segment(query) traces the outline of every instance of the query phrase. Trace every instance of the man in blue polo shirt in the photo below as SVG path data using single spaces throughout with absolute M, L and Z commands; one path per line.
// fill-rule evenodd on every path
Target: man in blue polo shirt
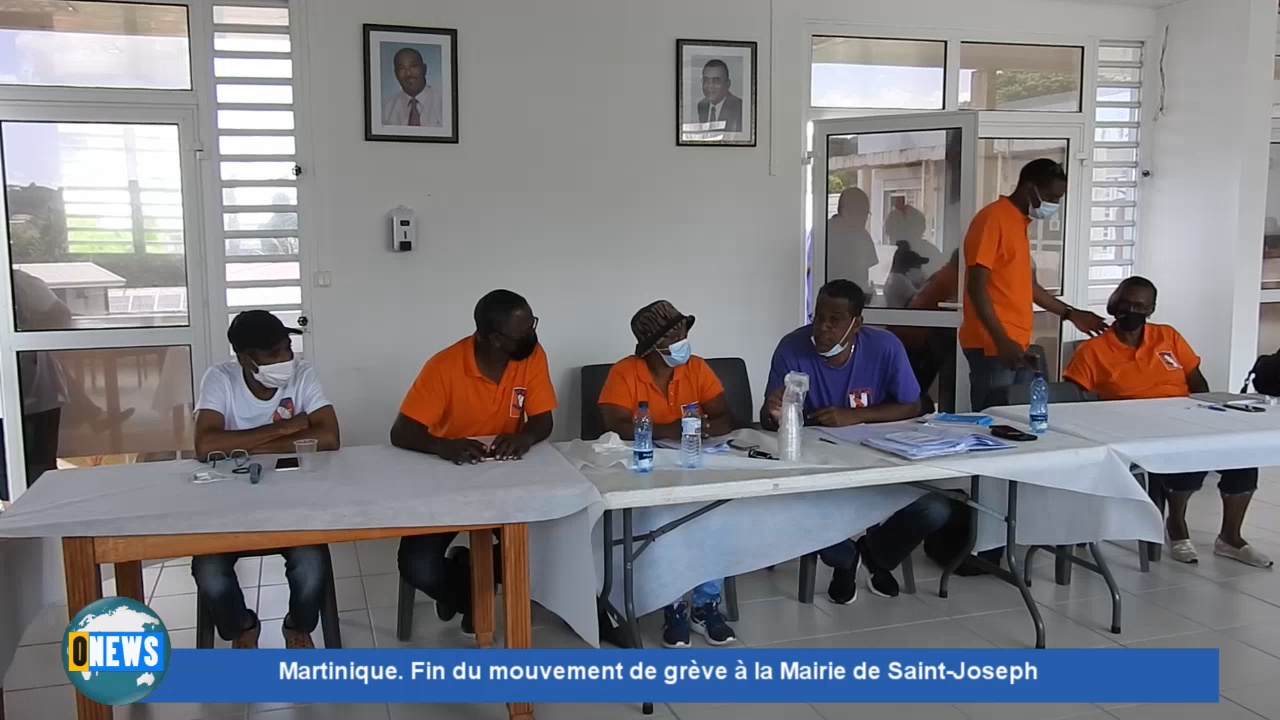
M 822 287 L 817 298 L 813 323 L 786 335 L 775 350 L 760 418 L 765 429 L 776 429 L 781 412 L 784 379 L 788 372 L 802 372 L 809 376 L 809 390 L 805 403 L 806 424 L 832 427 L 906 420 L 921 415 L 921 392 L 901 341 L 888 330 L 862 326 L 862 312 L 866 300 L 862 290 L 850 280 L 833 280 Z M 859 562 L 869 570 L 868 589 L 882 597 L 896 597 L 900 590 L 892 572 L 927 536 L 944 525 L 950 516 L 950 502 L 943 497 L 926 493 L 856 540 L 839 543 L 820 552 L 823 561 L 835 570 L 827 593 L 834 604 L 853 603 L 857 594 L 856 574 Z

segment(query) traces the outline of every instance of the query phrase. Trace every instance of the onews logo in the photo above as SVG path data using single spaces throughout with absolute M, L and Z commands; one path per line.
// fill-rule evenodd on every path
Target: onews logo
M 152 692 L 163 678 L 169 663 L 171 647 L 167 631 L 161 619 L 146 605 L 127 598 L 113 597 L 99 600 L 85 607 L 69 623 L 63 643 L 63 650 L 68 676 L 74 686 L 89 699 L 108 705 L 123 705 L 140 701 Z

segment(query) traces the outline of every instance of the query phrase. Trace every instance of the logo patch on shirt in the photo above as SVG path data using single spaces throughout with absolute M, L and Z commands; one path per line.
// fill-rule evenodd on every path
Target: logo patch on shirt
M 1168 371 L 1183 369 L 1172 351 L 1159 351 L 1157 355 Z
M 513 388 L 511 404 L 509 415 L 512 418 L 521 418 L 524 413 L 524 406 L 526 395 L 526 388 L 522 387 Z
M 279 404 L 272 416 L 272 423 L 279 422 L 291 419 L 295 414 L 295 405 L 292 398 L 284 398 Z
M 869 407 L 871 393 L 870 389 L 857 389 L 859 390 L 850 391 L 848 395 L 850 408 L 864 408 Z

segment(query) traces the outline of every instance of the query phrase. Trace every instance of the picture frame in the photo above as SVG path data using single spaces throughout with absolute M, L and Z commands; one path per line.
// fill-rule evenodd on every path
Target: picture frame
M 365 140 L 370 141 L 459 143 L 457 29 L 363 24 L 363 37 L 365 81 Z
M 677 146 L 755 147 L 757 143 L 757 43 L 753 41 L 737 41 L 678 39 L 676 46 L 676 140 Z

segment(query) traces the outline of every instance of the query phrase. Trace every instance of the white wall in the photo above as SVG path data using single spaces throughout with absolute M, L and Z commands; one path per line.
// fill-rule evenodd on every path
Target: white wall
M 664 296 L 700 319 L 691 339 L 699 355 L 745 357 L 758 395 L 776 339 L 798 323 L 802 298 L 802 90 L 808 69 L 804 33 L 810 19 L 943 29 L 959 27 L 995 36 L 1002 27 L 1033 43 L 1038 30 L 1143 38 L 1154 22 L 1152 10 L 1014 0 L 956 3 L 951 0 L 903 0 L 890 4 L 864 0 L 541 0 L 515 3 L 496 0 L 315 0 L 307 2 L 309 109 L 314 159 L 307 181 L 315 196 L 309 236 L 316 249 L 314 269 L 332 271 L 333 286 L 311 290 L 312 348 L 350 443 L 382 442 L 404 391 L 427 356 L 471 331 L 473 303 L 487 290 L 506 286 L 527 296 L 535 310 L 560 398 L 558 436 L 576 435 L 578 424 L 577 366 L 618 360 L 633 346 L 627 320 L 642 304 Z M 362 22 L 458 28 L 461 144 L 455 145 L 375 144 L 363 141 L 361 27 Z M 752 40 L 759 42 L 759 148 L 676 148 L 673 127 L 676 38 Z M 420 249 L 406 256 L 384 251 L 385 212 L 402 203 L 417 210 L 425 225 Z
M 1258 310 L 1270 123 L 1272 60 L 1275 49 L 1276 10 L 1274 0 L 1189 0 L 1159 11 L 1159 21 L 1169 29 L 1165 69 L 1166 79 L 1165 112 L 1152 122 L 1145 157 L 1153 175 L 1145 187 L 1142 269 L 1161 289 L 1157 319 L 1177 326 L 1203 357 L 1205 375 L 1216 389 L 1236 389 L 1256 356 Z

